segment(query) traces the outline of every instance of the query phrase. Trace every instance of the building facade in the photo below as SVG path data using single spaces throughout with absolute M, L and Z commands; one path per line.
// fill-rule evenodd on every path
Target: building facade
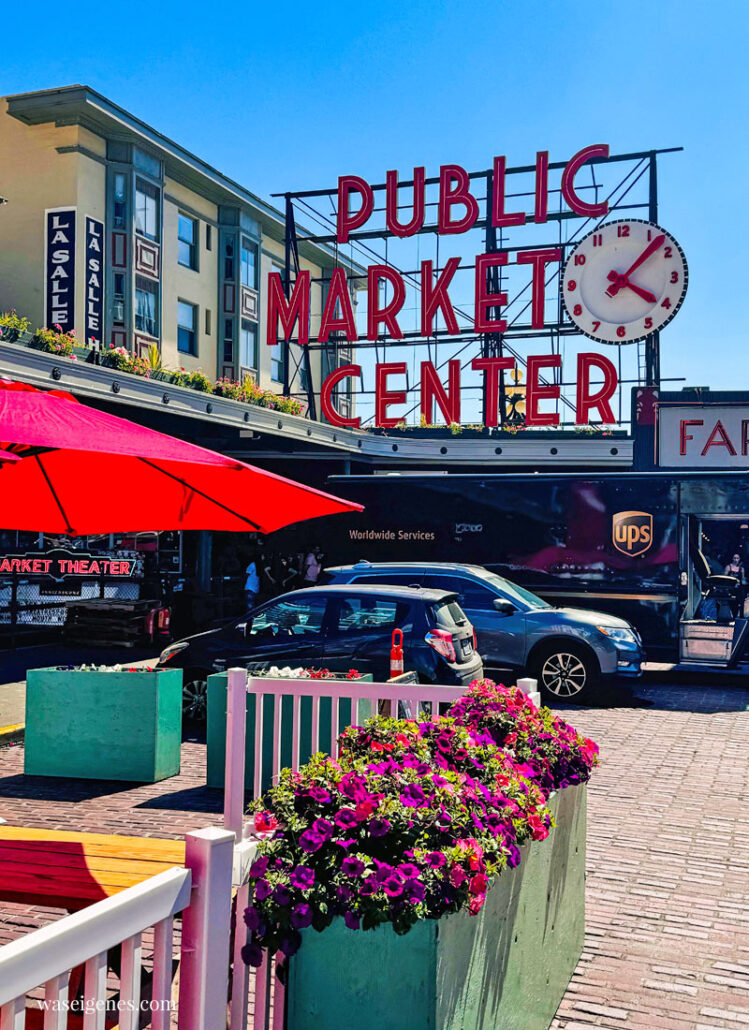
M 89 87 L 73 86 L 0 99 L 0 193 L 5 200 L 0 226 L 0 310 L 14 309 L 31 320 L 31 328 L 58 325 L 94 347 L 121 346 L 140 356 L 157 350 L 165 368 L 203 371 L 210 379 L 251 377 L 260 387 L 280 393 L 289 377 L 285 364 L 300 361 L 298 347 L 265 346 L 266 284 L 269 271 L 285 272 L 284 222 L 282 213 Z M 311 309 L 312 331 L 321 313 L 332 268 L 347 263 L 326 248 L 301 241 L 299 267 L 309 270 L 313 284 Z M 309 372 L 316 383 L 338 363 L 352 360 L 351 353 L 313 353 Z M 344 415 L 352 409 L 349 395 L 337 398 Z

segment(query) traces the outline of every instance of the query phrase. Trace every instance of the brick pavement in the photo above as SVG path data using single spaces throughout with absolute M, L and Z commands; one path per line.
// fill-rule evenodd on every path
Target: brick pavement
M 551 1030 L 643 1030 L 742 1030 L 749 1022 L 749 687 L 639 686 L 636 693 L 653 707 L 640 707 L 625 699 L 613 708 L 566 709 L 561 714 L 600 743 L 602 761 L 589 790 L 587 921 L 585 950 Z M 0 751 L 0 814 L 10 822 L 42 827 L 171 836 L 220 821 L 221 794 L 204 786 L 205 746 L 190 741 L 183 745 L 181 775 L 161 783 L 130 788 L 121 784 L 22 778 L 23 749 L 16 747 Z M 0 944 L 61 914 L 52 909 L 4 905 L 0 906 Z

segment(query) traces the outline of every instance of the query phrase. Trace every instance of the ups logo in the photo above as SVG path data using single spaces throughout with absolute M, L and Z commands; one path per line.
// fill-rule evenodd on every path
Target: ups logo
M 639 511 L 622 511 L 613 515 L 612 524 L 612 540 L 616 549 L 629 557 L 635 557 L 644 553 L 651 547 L 653 538 L 653 518 L 651 514 Z

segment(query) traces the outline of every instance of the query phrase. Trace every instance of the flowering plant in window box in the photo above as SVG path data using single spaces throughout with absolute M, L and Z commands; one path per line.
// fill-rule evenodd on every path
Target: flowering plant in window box
M 72 356 L 74 347 L 77 343 L 74 329 L 64 333 L 60 325 L 56 325 L 51 328 L 39 328 L 33 336 L 31 345 L 35 348 L 55 355 Z

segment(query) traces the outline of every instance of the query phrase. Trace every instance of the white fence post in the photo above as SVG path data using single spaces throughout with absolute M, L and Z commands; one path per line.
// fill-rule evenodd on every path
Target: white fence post
M 228 671 L 227 684 L 227 720 L 224 797 L 224 827 L 235 834 L 237 843 L 242 841 L 245 787 L 246 712 L 247 700 L 247 671 L 241 668 L 233 668 Z
M 231 919 L 232 870 L 235 837 L 232 832 L 212 827 L 186 835 L 186 866 L 191 870 L 193 889 L 190 904 L 183 914 L 179 1013 L 178 1030 L 222 1030 L 226 1027 Z
M 540 692 L 538 690 L 538 681 L 534 678 L 518 678 L 517 685 L 520 689 L 536 706 L 540 706 L 541 702 Z

